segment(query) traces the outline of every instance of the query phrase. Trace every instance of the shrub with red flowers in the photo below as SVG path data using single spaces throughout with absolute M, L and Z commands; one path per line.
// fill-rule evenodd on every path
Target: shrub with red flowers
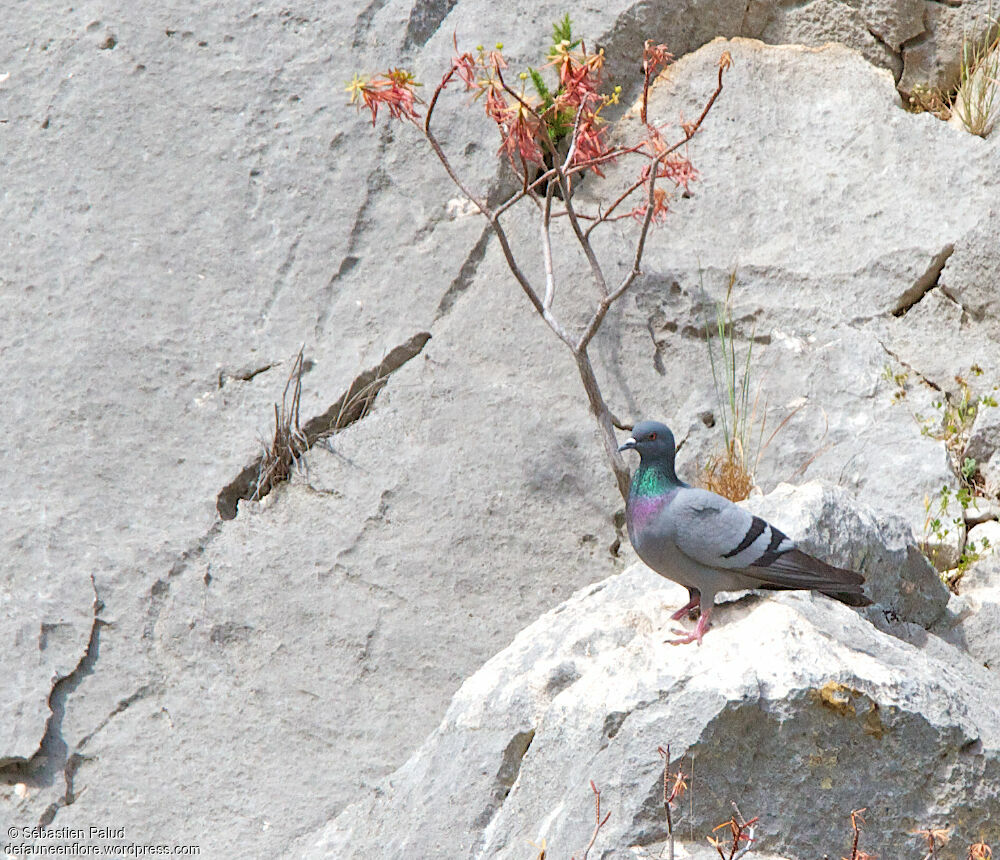
M 628 493 L 628 471 L 617 449 L 613 427 L 628 429 L 606 407 L 587 350 L 613 303 L 623 295 L 641 273 L 640 266 L 650 225 L 664 222 L 677 192 L 685 191 L 698 174 L 687 157 L 686 145 L 697 134 L 721 91 L 724 71 L 732 64 L 728 51 L 720 56 L 717 82 L 696 121 L 680 124 L 676 139 L 668 139 L 666 127 L 648 123 L 647 106 L 651 81 L 672 59 L 665 46 L 647 40 L 642 57 L 643 83 L 640 112 L 644 135 L 634 142 L 610 144 L 605 110 L 619 103 L 621 86 L 604 93 L 604 51 L 590 52 L 584 42 L 574 38 L 568 14 L 553 26 L 553 39 L 543 67 L 511 75 L 502 45 L 461 53 L 456 42 L 453 60 L 431 95 L 423 115 L 417 89 L 421 86 L 408 71 L 397 68 L 371 78 L 356 76 L 348 87 L 351 103 L 370 111 L 373 125 L 384 107 L 392 119 L 410 121 L 424 136 L 454 184 L 488 221 L 512 274 L 538 314 L 573 355 L 622 497 Z M 517 181 L 517 190 L 497 205 L 470 189 L 442 147 L 432 126 L 435 108 L 444 91 L 452 84 L 461 85 L 499 131 L 498 155 L 507 162 Z M 554 312 L 557 275 L 553 261 L 551 225 L 556 218 L 566 218 L 590 268 L 598 300 L 584 328 L 574 332 Z M 599 226 L 622 219 L 636 219 L 638 226 L 631 268 L 617 284 L 610 284 L 590 238 Z M 525 201 L 539 220 L 540 249 L 545 273 L 544 285 L 535 286 L 525 273 L 502 221 L 505 215 Z M 606 164 L 629 157 L 641 162 L 637 175 L 610 203 L 588 212 L 574 200 L 574 190 L 588 173 L 603 177 Z

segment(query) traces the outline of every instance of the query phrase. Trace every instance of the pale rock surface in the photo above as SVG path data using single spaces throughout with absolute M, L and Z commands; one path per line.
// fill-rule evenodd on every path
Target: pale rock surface
M 973 546 L 975 550 L 980 552 L 985 556 L 992 556 L 1000 547 L 1000 522 L 991 520 L 982 523 L 970 529 L 967 535 L 967 545 Z
M 993 255 L 969 239 L 994 203 L 983 174 L 999 161 L 997 149 L 936 121 L 902 111 L 888 76 L 842 47 L 774 49 L 740 39 L 714 43 L 668 68 L 652 94 L 650 112 L 660 122 L 696 114 L 724 49 L 735 59 L 722 95 L 691 150 L 696 165 L 712 165 L 692 187 L 693 200 L 677 200 L 675 219 L 648 249 L 643 278 L 622 316 L 620 355 L 651 350 L 654 363 L 628 373 L 623 392 L 631 415 L 662 415 L 666 388 L 697 352 L 708 359 L 701 337 L 734 276 L 733 323 L 739 355 L 751 337 L 756 340 L 751 402 L 768 418 L 763 440 L 781 426 L 760 460 L 757 477 L 765 493 L 782 480 L 816 477 L 848 486 L 883 512 L 904 515 L 917 537 L 924 536 L 925 498 L 936 503 L 942 486 L 959 487 L 944 443 L 924 434 L 920 416 L 928 418 L 969 357 L 983 365 L 983 379 L 1000 379 L 1000 344 L 990 320 L 962 320 L 960 308 L 932 286 L 952 255 Z M 718 445 L 719 431 L 699 417 L 717 408 L 709 373 L 690 384 L 670 416 L 685 443 L 680 456 L 681 468 L 704 461 Z M 914 149 L 931 163 L 958 157 L 970 170 L 952 175 L 913 169 Z M 941 564 L 953 565 L 962 536 L 955 529 Z M 788 96 L 804 86 L 814 93 L 808 104 Z M 629 113 L 619 134 L 634 133 L 635 116 Z M 608 173 L 611 188 L 625 180 L 621 170 Z M 949 521 L 962 514 L 955 504 L 946 512 Z M 956 343 L 963 343 L 963 359 L 953 359 Z M 598 184 L 587 193 L 606 194 Z
M 597 783 L 610 818 L 599 838 L 601 857 L 627 857 L 630 846 L 662 842 L 666 828 L 661 804 L 662 765 L 655 748 L 670 742 L 673 759 L 696 773 L 689 796 L 676 814 L 680 833 L 704 834 L 730 815 L 729 801 L 736 799 L 745 815 L 761 815 L 760 849 L 798 859 L 841 850 L 846 837 L 846 811 L 869 805 L 867 850 L 891 857 L 914 828 L 951 821 L 958 842 L 973 839 L 1000 814 L 1000 722 L 992 702 L 1000 688 L 995 677 L 951 648 L 947 659 L 879 632 L 854 611 L 825 597 L 795 594 L 746 598 L 722 608 L 702 647 L 678 648 L 664 643 L 670 628 L 669 613 L 685 600 L 685 592 L 639 565 L 583 591 L 538 620 L 462 686 L 437 729 L 406 764 L 369 797 L 343 811 L 310 845 L 304 840 L 288 857 L 520 857 L 532 841 L 560 854 L 581 850 L 594 823 L 589 781 Z
M 959 594 L 952 596 L 946 613 L 932 629 L 943 638 L 966 651 L 975 659 L 995 671 L 1000 670 L 1000 554 L 992 551 L 969 567 L 959 581 Z M 970 534 L 974 534 L 980 527 L 976 527 Z
M 965 519 L 968 527 L 972 527 L 992 520 L 996 520 L 1000 519 L 1000 503 L 992 499 L 977 495 L 972 498 L 965 512 Z
M 371 129 L 367 117 L 342 109 L 343 87 L 353 72 L 403 62 L 427 79 L 448 56 L 452 31 L 467 43 L 501 37 L 515 62 L 535 61 L 564 6 L 389 2 L 359 9 L 325 4 L 209 6 L 192 13 L 147 3 L 11 5 L 0 50 L 0 121 L 5 143 L 3 306 L 5 511 L 0 535 L 6 566 L 0 577 L 0 762 L 0 817 L 23 824 L 128 820 L 142 842 L 210 831 L 212 847 L 240 844 L 245 856 L 271 856 L 282 841 L 323 821 L 398 764 L 433 724 L 462 680 L 542 610 L 625 563 L 609 554 L 617 505 L 569 360 L 526 309 L 481 222 L 456 205 L 435 159 L 404 129 Z M 807 51 L 742 42 L 718 112 L 691 150 L 704 179 L 650 244 L 648 278 L 612 317 L 594 350 L 608 398 L 622 416 L 648 414 L 691 426 L 690 453 L 711 448 L 699 414 L 712 394 L 697 333 L 700 269 L 714 298 L 738 263 L 739 336 L 770 338 L 778 421 L 809 397 L 761 465 L 765 490 L 787 477 L 832 479 L 919 527 L 923 494 L 950 480 L 943 446 L 921 435 L 908 410 L 929 412 L 927 381 L 954 377 L 953 344 L 994 374 L 996 340 L 977 270 L 997 271 L 989 193 L 998 163 L 996 146 L 900 110 L 892 79 L 846 50 Z M 258 454 L 295 351 L 307 342 L 302 416 L 314 419 L 329 410 L 360 374 L 424 331 L 435 335 L 330 455 L 313 452 L 314 474 L 238 526 L 227 489 Z M 636 92 L 635 51 L 656 32 L 680 55 L 721 32 L 758 34 L 794 7 L 692 1 L 691 5 L 631 3 L 578 11 L 578 27 L 607 48 L 615 81 Z M 439 115 L 459 153 L 471 138 L 471 178 L 496 189 L 494 141 L 471 121 L 460 93 Z M 678 64 L 671 83 L 686 95 L 661 107 L 665 119 L 703 99 L 717 49 Z M 858 7 L 858 14 L 891 45 L 910 36 L 917 12 L 907 3 Z M 334 745 L 308 694 L 346 678 L 351 695 L 327 704 L 345 729 Z M 971 309 L 936 319 L 934 279 L 950 245 L 955 297 Z M 880 373 L 899 358 L 914 368 L 903 408 Z M 292 760 L 309 762 L 275 813 L 245 797 L 281 796 Z M 279 731 L 242 736 L 241 708 Z M 927 298 L 897 318 L 891 312 L 927 287 Z M 824 38 L 789 23 L 781 38 Z M 903 67 L 911 67 L 913 38 L 899 44 Z M 586 281 L 559 295 L 581 303 Z M 866 38 L 852 12 L 850 38 Z M 934 27 L 915 39 L 935 47 Z
M 1000 407 L 981 404 L 977 411 L 965 452 L 965 456 L 975 459 L 983 477 L 986 491 L 994 496 L 1000 493 Z M 995 402 L 999 402 L 1000 392 L 994 388 L 989 391 Z

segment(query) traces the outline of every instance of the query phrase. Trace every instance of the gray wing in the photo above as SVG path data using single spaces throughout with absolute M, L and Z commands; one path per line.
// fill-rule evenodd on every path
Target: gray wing
M 782 589 L 816 589 L 856 606 L 868 602 L 860 592 L 865 577 L 855 572 L 831 566 L 797 549 L 793 541 L 777 528 L 717 494 L 701 489 L 681 489 L 668 509 L 676 545 L 683 554 L 706 566 L 737 572 L 759 581 L 762 587 Z

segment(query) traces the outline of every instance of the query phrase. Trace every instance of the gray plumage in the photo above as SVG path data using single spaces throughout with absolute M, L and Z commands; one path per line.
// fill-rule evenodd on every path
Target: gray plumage
M 640 464 L 634 475 L 626 508 L 626 522 L 631 541 L 639 557 L 656 572 L 687 587 L 691 600 L 672 617 L 679 619 L 689 610 L 700 607 L 700 617 L 694 634 L 684 634 L 677 644 L 702 640 L 717 592 L 751 589 L 812 589 L 856 607 L 872 603 L 863 593 L 864 576 L 853 571 L 834 567 L 799 550 L 785 533 L 725 498 L 707 490 L 693 488 L 678 479 L 675 470 L 675 443 L 670 429 L 658 422 L 644 421 L 635 426 L 631 436 L 618 450 L 636 450 L 640 455 Z

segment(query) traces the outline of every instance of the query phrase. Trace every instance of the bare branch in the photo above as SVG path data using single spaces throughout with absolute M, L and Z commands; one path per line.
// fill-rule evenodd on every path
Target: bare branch
M 436 138 L 429 128 L 425 126 L 424 133 L 435 154 L 444 167 L 449 176 L 465 197 L 473 203 L 487 219 L 492 220 L 493 216 L 486 203 L 480 200 L 469 191 L 457 174 Z M 429 111 L 428 120 L 430 115 Z
M 571 164 L 576 153 L 580 123 L 586 106 L 585 101 L 580 102 L 574 122 L 571 138 L 571 144 L 569 148 L 560 170 L 565 173 Z
M 664 759 L 663 782 L 663 804 L 667 820 L 668 838 L 668 860 L 675 860 L 675 845 L 671 809 L 671 803 L 677 792 L 677 787 L 671 792 L 670 783 L 669 765 L 670 759 L 670 748 L 669 744 L 665 747 L 658 747 L 658 752 Z M 678 781 L 681 775 L 678 774 Z
M 555 281 L 552 254 L 550 227 L 552 200 L 554 187 L 551 182 L 547 189 L 544 208 L 541 221 L 541 236 L 545 270 L 546 286 L 543 307 L 546 312 L 550 311 L 554 299 L 555 287 Z
M 585 98 L 577 107 L 567 153 L 560 159 L 543 113 L 505 83 L 500 60 L 494 59 L 490 86 L 497 86 L 541 123 L 542 131 L 536 142 L 547 154 L 540 160 L 553 165 L 531 180 L 529 164 L 535 164 L 536 148 L 528 155 L 518 148 L 519 166 L 511 148 L 509 161 L 520 188 L 499 206 L 491 209 L 487 199 L 475 196 L 456 171 L 432 130 L 432 120 L 440 94 L 461 70 L 456 60 L 433 92 L 423 123 L 423 133 L 446 172 L 465 198 L 472 202 L 489 223 L 510 271 L 538 314 L 573 355 L 621 495 L 627 498 L 630 475 L 617 449 L 615 428 L 628 429 L 627 425 L 611 413 L 602 395 L 587 350 L 613 303 L 619 299 L 637 279 L 648 233 L 656 210 L 656 183 L 665 159 L 696 135 L 722 88 L 723 71 L 732 62 L 726 52 L 719 64 L 718 85 L 695 122 L 683 125 L 684 137 L 671 146 L 653 154 L 642 150 L 649 141 L 608 149 L 593 158 L 577 161 L 583 124 L 592 103 Z M 552 312 L 556 286 L 551 230 L 552 218 L 567 216 L 575 236 L 588 261 L 601 300 L 580 337 L 572 337 Z M 589 237 L 596 225 L 632 215 L 617 213 L 622 203 L 645 183 L 648 188 L 646 204 L 630 270 L 614 290 L 610 289 Z M 577 211 L 573 198 L 573 177 L 632 152 L 648 161 L 647 176 L 629 186 L 606 211 L 592 215 Z M 527 196 L 538 206 L 545 278 L 544 293 L 540 294 L 519 266 L 500 217 Z M 599 792 L 594 788 L 597 799 L 597 824 L 588 852 L 605 820 L 599 815 Z M 552 212 L 557 182 L 563 202 L 562 211 Z M 647 94 L 650 74 L 645 65 Z M 593 221 L 584 231 L 581 221 Z M 545 186 L 544 200 L 539 190 Z
M 645 146 L 645 141 L 642 141 L 630 147 L 615 147 L 598 156 L 577 163 L 571 166 L 566 172 L 569 177 L 578 173 L 582 173 L 594 167 L 613 161 L 622 156 L 635 153 L 647 158 L 653 158 L 640 150 Z
M 591 407 L 591 411 L 598 424 L 606 454 L 611 465 L 620 493 L 625 500 L 628 496 L 630 477 L 628 469 L 618 450 L 618 444 L 614 432 L 614 426 L 610 412 L 602 395 L 585 347 L 580 349 L 572 347 L 581 379 Z
M 600 790 L 596 787 L 595 783 L 591 780 L 590 785 L 595 796 L 595 826 L 589 842 L 582 855 L 581 860 L 587 860 L 589 852 L 595 843 L 600 831 L 607 822 L 610 817 L 610 812 L 605 815 L 603 819 L 601 818 L 600 803 Z
M 575 346 L 576 350 L 585 350 L 596 333 L 613 303 L 626 292 L 640 272 L 635 266 L 614 292 L 604 297 L 599 304 L 597 309 L 592 316 L 587 327 Z

